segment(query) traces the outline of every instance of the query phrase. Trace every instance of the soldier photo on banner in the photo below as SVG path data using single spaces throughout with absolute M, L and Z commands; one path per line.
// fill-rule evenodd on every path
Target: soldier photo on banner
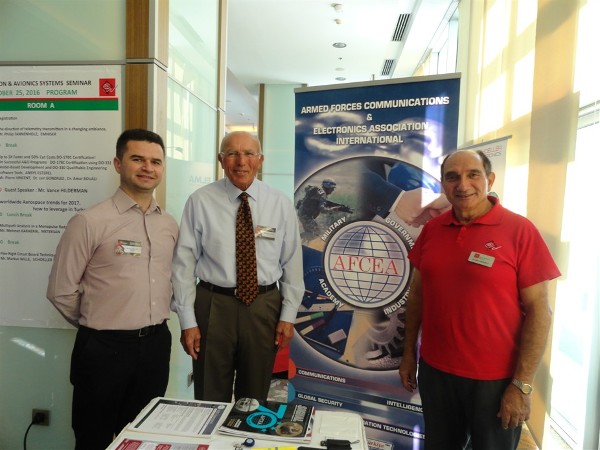
M 330 200 L 329 196 L 335 191 L 337 184 L 332 178 L 324 178 L 320 186 L 310 184 L 306 186 L 301 194 L 303 196 L 296 201 L 296 207 L 302 228 L 301 233 L 302 243 L 309 245 L 312 240 L 316 238 L 333 222 L 340 216 L 334 213 L 347 214 L 352 214 L 353 210 L 350 206 Z

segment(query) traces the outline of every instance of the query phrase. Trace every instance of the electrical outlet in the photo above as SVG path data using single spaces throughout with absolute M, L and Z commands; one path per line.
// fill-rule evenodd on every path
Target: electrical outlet
M 49 410 L 37 409 L 33 409 L 32 412 L 32 422 L 37 425 L 48 426 L 50 421 L 49 418 L 50 413 Z M 38 416 L 38 421 L 36 421 L 36 416 L 41 414 L 42 418 L 40 420 Z
M 192 385 L 193 381 L 193 371 L 191 371 L 187 376 L 187 385 L 188 387 Z

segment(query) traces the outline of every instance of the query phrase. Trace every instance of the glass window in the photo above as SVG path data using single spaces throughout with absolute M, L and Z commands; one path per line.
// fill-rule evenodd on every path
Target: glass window
M 597 56 L 597 44 L 600 34 L 597 22 L 600 12 L 600 2 L 587 2 L 582 7 L 579 14 L 575 80 L 575 89 L 580 101 L 579 118 L 575 154 L 567 172 L 562 240 L 568 245 L 569 253 L 567 270 L 558 286 L 554 315 L 553 342 L 550 372 L 553 380 L 550 416 L 553 428 L 566 440 L 573 449 L 599 449 L 600 434 L 600 362 L 598 358 L 600 339 L 600 245 L 597 238 L 597 221 L 585 213 L 595 206 L 589 202 L 590 194 L 597 191 L 597 183 L 593 173 L 600 165 L 600 155 L 597 144 L 600 140 L 600 87 L 598 83 Z
M 200 2 L 191 2 L 187 0 L 170 0 L 169 5 L 169 43 L 167 133 L 166 143 L 167 157 L 167 209 L 174 217 L 179 218 L 186 200 L 191 193 L 199 187 L 214 181 L 216 172 L 218 98 L 219 24 L 219 0 L 204 0 Z
M 206 0 L 195 2 L 187 0 L 170 0 L 169 5 L 170 20 L 169 25 L 169 76 L 192 93 L 214 107 L 217 102 L 218 70 L 219 0 Z

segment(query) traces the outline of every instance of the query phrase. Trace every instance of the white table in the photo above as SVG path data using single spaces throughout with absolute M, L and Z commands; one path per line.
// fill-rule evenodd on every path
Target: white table
M 121 432 L 107 450 L 156 450 L 161 445 L 171 445 L 170 450 L 207 450 L 234 450 L 234 445 L 243 443 L 244 437 L 226 435 L 217 431 L 218 427 L 225 419 L 232 406 L 230 403 L 202 402 L 190 400 L 181 400 L 158 398 L 150 402 L 132 423 Z M 257 439 L 254 446 L 247 450 L 269 449 L 290 450 L 289 447 L 296 448 L 301 446 L 325 449 L 320 442 L 326 439 L 345 439 L 352 442 L 352 450 L 368 450 L 363 421 L 360 415 L 356 413 L 343 411 L 324 411 L 316 410 L 313 423 L 312 434 L 310 442 L 292 442 L 277 440 Z M 217 425 L 210 434 L 194 434 L 180 428 L 179 434 L 162 433 L 154 429 L 156 422 L 156 428 L 161 429 L 160 417 L 155 422 L 148 420 L 144 425 L 138 425 L 142 419 L 147 418 L 158 402 L 180 402 L 193 405 L 179 421 L 189 423 L 193 418 L 195 402 L 199 404 L 223 405 L 223 414 Z M 168 420 L 175 421 L 171 414 Z M 190 429 L 195 428 L 190 425 Z

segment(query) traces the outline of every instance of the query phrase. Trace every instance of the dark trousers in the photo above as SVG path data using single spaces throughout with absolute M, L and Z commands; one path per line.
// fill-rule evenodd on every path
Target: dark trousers
M 512 379 L 505 379 L 488 381 L 476 380 L 452 375 L 433 368 L 421 359 L 419 365 L 418 377 L 419 389 L 422 402 L 425 425 L 425 450 L 516 450 L 521 434 L 521 427 L 503 429 L 500 420 L 497 416 L 502 395 Z
M 198 284 L 195 302 L 195 313 L 201 334 L 199 358 L 193 361 L 195 398 L 200 400 L 230 402 L 235 395 L 235 399 L 244 397 L 266 399 L 269 391 L 276 351 L 275 340 L 275 329 L 279 319 L 281 304 L 281 297 L 277 288 L 258 296 L 250 306 L 246 306 L 234 297 L 212 292 Z
M 79 328 L 72 353 L 70 378 L 74 388 L 72 407 L 72 425 L 76 440 L 76 450 L 104 450 L 125 425 L 132 421 L 152 398 L 164 396 L 168 382 L 171 345 L 171 334 L 165 321 L 149 335 L 141 337 L 116 331 L 99 331 L 84 327 Z

